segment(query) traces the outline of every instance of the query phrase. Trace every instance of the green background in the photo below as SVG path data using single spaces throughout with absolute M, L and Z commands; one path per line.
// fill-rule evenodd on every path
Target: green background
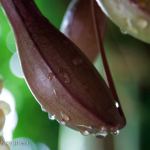
M 150 71 L 150 60 L 149 62 L 150 54 L 150 45 L 139 41 L 127 35 L 122 34 L 120 30 L 113 24 L 108 20 L 108 28 L 106 34 L 105 43 L 105 47 L 107 51 L 107 55 L 113 76 L 122 105 L 124 111 L 127 118 L 127 126 L 121 131 L 120 135 L 114 138 L 115 143 L 117 146 L 113 149 L 118 150 L 150 150 L 150 140 L 149 136 L 150 126 L 150 79 L 149 75 Z M 31 139 L 36 142 L 42 142 L 46 144 L 53 150 L 57 150 L 59 146 L 59 138 L 63 135 L 62 130 L 64 129 L 60 129 L 59 125 L 56 121 L 52 121 L 48 119 L 48 115 L 42 111 L 39 105 L 31 94 L 24 80 L 16 77 L 12 73 L 9 66 L 9 62 L 11 57 L 15 51 L 15 40 L 8 22 L 7 18 L 3 12 L 0 8 L 0 74 L 3 78 L 5 87 L 12 93 L 15 98 L 16 102 L 16 108 L 18 115 L 18 123 L 15 129 L 14 134 L 14 138 L 19 137 L 26 137 Z M 36 0 L 36 2 L 43 14 L 45 16 L 58 28 L 59 28 L 64 14 L 70 0 Z M 84 147 L 88 150 L 86 145 L 91 144 L 91 150 L 97 150 L 96 147 L 97 143 L 94 144 L 95 139 L 89 141 L 85 137 L 85 143 Z M 100 56 L 95 63 L 97 68 L 101 74 L 104 74 L 101 63 Z M 105 146 L 104 150 L 113 150 L 112 146 Z M 106 140 L 100 141 L 107 145 L 112 145 Z M 72 141 L 75 138 L 72 134 Z M 66 130 L 65 134 L 70 131 Z M 70 150 L 72 149 L 70 146 Z

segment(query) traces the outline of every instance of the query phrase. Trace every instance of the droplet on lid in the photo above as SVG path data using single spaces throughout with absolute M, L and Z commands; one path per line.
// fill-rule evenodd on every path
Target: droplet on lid
M 66 125 L 66 122 L 64 121 L 57 121 L 62 125 Z
M 49 113 L 48 114 L 48 118 L 51 120 L 55 120 L 55 118 L 56 116 Z
M 96 133 L 95 134 L 96 137 L 99 138 L 103 138 L 107 136 L 108 134 L 108 132 L 106 131 L 100 130 L 102 131 L 100 131 Z
M 3 101 L 0 101 L 0 108 L 4 113 L 5 115 L 9 114 L 11 110 L 9 104 Z
M 82 125 L 78 124 L 75 126 L 80 127 L 87 129 L 91 129 L 89 130 L 93 129 L 92 126 Z
M 61 113 L 62 121 L 69 121 L 70 120 L 69 116 L 62 112 Z
M 85 136 L 88 136 L 90 134 L 89 131 L 85 130 L 86 131 L 82 131 L 81 134 Z
M 119 135 L 120 131 L 119 130 L 117 130 L 111 133 L 114 135 Z
M 48 79 L 51 80 L 53 79 L 54 75 L 51 71 L 48 75 Z
M 56 90 L 54 88 L 53 91 L 54 95 L 57 95 Z
M 121 33 L 126 34 L 128 34 L 128 31 L 125 29 L 120 28 L 121 32 Z
M 115 102 L 115 105 L 118 109 L 119 107 L 119 103 L 117 102 Z

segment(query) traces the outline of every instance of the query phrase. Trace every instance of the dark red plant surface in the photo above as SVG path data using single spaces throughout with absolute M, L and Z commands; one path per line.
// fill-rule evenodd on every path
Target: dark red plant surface
M 92 63 L 98 55 L 99 49 L 97 42 L 99 42 L 97 39 L 97 38 L 94 19 L 93 14 L 93 3 L 91 0 L 72 0 L 67 10 L 61 26 L 61 31 L 75 43 L 84 53 L 91 61 Z M 105 23 L 106 18 L 105 15 L 104 15 L 95 0 L 94 2 L 94 7 L 96 12 L 94 14 L 95 15 L 97 16 L 98 27 L 101 35 L 103 38 L 105 30 L 105 26 L 106 22 Z
M 48 22 L 46 18 L 42 16 L 32 0 L 1 0 L 1 3 L 7 14 L 12 26 L 13 27 L 17 42 L 20 59 L 26 80 L 30 88 L 37 100 L 41 105 L 51 116 L 51 118 L 58 120 L 59 122 L 79 131 L 86 135 L 91 133 L 99 136 L 106 132 L 115 132 L 125 126 L 125 118 L 122 112 L 116 106 L 116 99 L 115 99 L 104 81 L 92 64 L 76 45 L 67 38 Z
M 103 41 L 102 41 L 104 36 L 106 24 L 106 17 L 101 10 L 96 2 L 97 1 L 89 0 L 73 0 L 70 4 L 70 5 L 65 15 L 62 25 L 61 29 L 63 33 L 73 41 L 86 55 L 91 61 L 94 61 L 94 59 L 98 54 L 99 51 L 101 53 L 101 57 L 103 62 L 105 71 L 109 86 L 114 98 L 119 105 L 120 105 L 119 110 L 122 115 L 124 115 L 123 114 L 120 103 L 119 102 L 119 98 L 116 91 L 111 74 L 107 60 L 105 53 L 105 51 L 103 45 Z

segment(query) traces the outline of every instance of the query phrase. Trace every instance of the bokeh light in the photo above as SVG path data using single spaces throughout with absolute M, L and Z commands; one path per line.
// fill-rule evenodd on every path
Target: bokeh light
M 18 54 L 17 53 L 16 51 L 12 56 L 10 60 L 10 68 L 12 72 L 15 76 L 19 78 L 23 78 L 24 76 L 21 66 Z

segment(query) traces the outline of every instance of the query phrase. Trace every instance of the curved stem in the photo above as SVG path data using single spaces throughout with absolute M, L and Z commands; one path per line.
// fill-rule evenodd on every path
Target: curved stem
M 97 45 L 99 50 L 100 51 L 103 63 L 106 74 L 106 75 L 108 82 L 110 88 L 115 99 L 119 99 L 116 91 L 112 77 L 108 63 L 105 52 L 102 41 L 102 39 L 98 26 L 96 15 L 97 15 L 96 13 L 95 6 L 95 2 L 92 0 L 91 0 L 92 4 L 93 21 L 94 23 L 95 33 L 97 41 Z
M 119 104 L 119 108 L 118 109 L 120 113 L 124 118 L 125 119 L 124 113 L 123 112 L 121 108 L 120 102 L 119 102 L 119 98 L 117 93 L 116 88 L 114 84 L 114 83 L 111 73 L 108 62 L 106 57 L 105 50 L 104 48 L 102 39 L 101 34 L 100 28 L 98 27 L 99 25 L 97 19 L 96 5 L 96 1 L 95 0 L 91 0 L 91 9 L 93 16 L 93 22 L 95 31 L 95 35 L 97 40 L 97 46 L 101 54 L 102 60 L 104 67 L 104 68 L 106 75 L 108 83 L 108 85 L 112 93 L 114 100 L 118 102 Z
M 96 2 L 95 0 L 91 0 L 91 7 L 93 8 L 91 8 L 93 16 L 93 21 L 95 30 L 95 34 L 97 41 L 97 46 L 101 54 L 102 61 L 104 66 L 104 68 L 106 75 L 108 83 L 108 85 L 110 89 L 114 99 L 115 100 L 120 104 L 119 99 L 114 83 L 111 73 L 108 62 L 106 57 L 105 50 L 103 44 L 102 38 L 101 35 L 101 31 L 100 31 L 98 26 L 99 26 L 97 19 L 97 15 L 98 15 L 95 8 L 96 8 Z M 121 107 L 118 108 L 118 109 L 122 116 L 124 116 L 123 112 L 122 111 Z

